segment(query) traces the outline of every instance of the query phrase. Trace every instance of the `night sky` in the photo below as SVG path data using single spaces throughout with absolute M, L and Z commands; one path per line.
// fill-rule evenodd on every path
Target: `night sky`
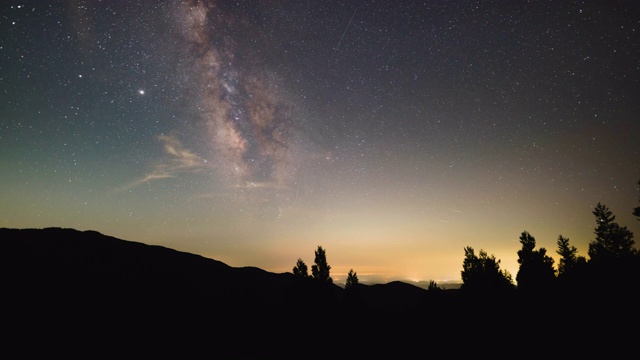
M 395 280 L 460 281 L 465 245 L 495 256 L 516 279 L 520 232 L 528 230 L 558 263 L 556 239 L 563 234 L 585 258 L 596 225 L 592 210 L 599 201 L 612 209 L 618 223 L 640 235 L 640 222 L 631 214 L 640 196 L 640 1 L 393 1 L 363 0 L 325 1 L 2 1 L 0 14 L 0 226 L 15 228 L 68 227 L 198 254 L 236 266 L 255 266 L 273 272 L 290 272 L 299 257 L 311 267 L 317 245 L 325 249 L 334 282 L 342 282 L 351 268 L 363 283 Z

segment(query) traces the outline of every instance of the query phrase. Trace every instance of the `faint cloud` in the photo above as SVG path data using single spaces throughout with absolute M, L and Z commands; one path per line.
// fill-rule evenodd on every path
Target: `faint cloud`
M 207 160 L 196 154 L 183 146 L 181 142 L 173 135 L 161 135 L 156 138 L 163 143 L 163 148 L 165 153 L 169 157 L 156 164 L 151 172 L 143 177 L 138 179 L 127 185 L 118 189 L 118 192 L 129 190 L 143 184 L 158 180 L 177 177 L 179 173 L 197 172 L 202 170 L 209 166 Z
M 157 166 L 156 170 L 163 171 L 169 174 L 188 171 L 188 172 L 199 171 L 206 167 L 207 167 L 207 161 L 198 155 L 187 149 L 182 144 L 182 143 L 173 136 L 167 135 L 160 135 L 157 139 L 163 142 L 165 153 L 171 156 L 171 158 L 166 160 L 158 165 Z

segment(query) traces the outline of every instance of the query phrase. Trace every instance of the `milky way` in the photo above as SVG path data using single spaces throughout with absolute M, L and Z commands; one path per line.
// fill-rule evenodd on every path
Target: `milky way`
M 238 38 L 236 34 L 246 33 L 244 21 L 233 14 L 226 13 L 214 2 L 185 1 L 177 4 L 174 17 L 184 41 L 181 63 L 187 69 L 182 69 L 194 88 L 195 97 L 192 104 L 199 118 L 207 127 L 206 140 L 214 151 L 214 161 L 218 172 L 231 185 L 240 188 L 281 188 L 290 186 L 296 172 L 299 151 L 295 128 L 295 122 L 290 111 L 291 106 L 271 81 L 269 76 L 260 66 L 259 59 L 253 59 L 250 49 L 256 39 Z

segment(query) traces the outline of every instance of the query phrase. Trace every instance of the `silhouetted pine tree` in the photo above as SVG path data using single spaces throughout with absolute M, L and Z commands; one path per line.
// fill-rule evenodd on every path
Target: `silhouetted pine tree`
M 467 293 L 501 293 L 507 290 L 513 289 L 513 282 L 511 274 L 508 271 L 500 269 L 500 260 L 497 260 L 494 255 L 488 256 L 486 251 L 480 249 L 479 256 L 476 256 L 473 248 L 469 246 L 464 248 L 465 254 L 465 258 L 463 262 L 463 268 L 461 275 L 463 283 L 460 289 Z
M 331 267 L 327 264 L 326 254 L 325 250 L 319 245 L 315 253 L 315 265 L 312 265 L 312 277 L 317 280 L 324 281 L 331 283 L 334 282 L 330 276 L 330 271 Z
M 589 276 L 586 257 L 577 255 L 577 247 L 570 245 L 569 239 L 559 235 L 557 242 L 558 248 L 556 252 L 560 257 L 558 264 L 558 274 L 557 278 L 559 290 L 574 299 L 580 299 L 584 291 L 589 289 Z
M 546 248 L 534 249 L 536 245 L 535 239 L 528 231 L 523 231 L 519 239 L 522 245 L 522 249 L 517 252 L 518 256 L 519 270 L 516 276 L 518 290 L 531 293 L 536 292 L 537 293 L 550 290 L 553 285 L 556 278 L 555 276 L 554 261 L 551 257 L 546 255 Z
M 587 261 L 585 257 L 577 255 L 577 247 L 570 245 L 569 239 L 559 235 L 557 242 L 558 248 L 556 252 L 560 257 L 558 264 L 558 277 L 573 276 L 571 275 L 579 271 L 583 271 Z
M 618 225 L 615 221 L 615 216 L 609 208 L 599 202 L 593 211 L 596 218 L 597 226 L 595 230 L 596 239 L 589 244 L 588 254 L 591 262 L 598 262 L 608 264 L 612 264 L 618 261 L 624 261 L 631 256 L 636 254 L 637 252 L 633 247 L 635 243 L 633 239 L 633 233 L 625 226 Z
M 298 258 L 297 262 L 292 271 L 294 275 L 300 277 L 305 278 L 309 277 L 308 270 L 307 266 L 302 259 Z
M 354 269 L 350 269 L 350 270 L 347 277 L 345 285 L 345 289 L 350 289 L 356 287 L 359 283 L 357 275 L 358 274 L 352 270 Z
M 640 274 L 640 261 L 638 252 L 634 247 L 633 233 L 625 226 L 621 226 L 615 222 L 615 217 L 610 209 L 599 202 L 593 211 L 596 218 L 595 239 L 589 245 L 588 253 L 590 258 L 588 264 L 590 281 L 608 285 L 612 292 L 618 293 L 613 297 L 601 291 L 602 299 L 627 297 L 623 292 L 627 294 L 631 291 L 639 291 L 638 278 Z

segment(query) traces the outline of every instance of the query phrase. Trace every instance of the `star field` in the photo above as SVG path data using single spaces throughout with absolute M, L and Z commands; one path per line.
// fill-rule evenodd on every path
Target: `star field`
M 519 234 L 526 230 L 554 257 L 557 237 L 562 233 L 584 257 L 596 226 L 591 210 L 599 201 L 611 208 L 620 224 L 639 234 L 640 228 L 631 211 L 638 205 L 640 170 L 640 46 L 640 4 L 632 1 L 193 1 L 7 1 L 0 8 L 0 227 L 71 227 L 199 254 L 236 266 L 256 266 L 272 272 L 290 271 L 299 257 L 312 265 L 314 248 L 324 246 L 334 279 L 339 282 L 353 268 L 364 282 L 395 279 L 459 281 L 465 246 L 486 250 L 515 276 Z

